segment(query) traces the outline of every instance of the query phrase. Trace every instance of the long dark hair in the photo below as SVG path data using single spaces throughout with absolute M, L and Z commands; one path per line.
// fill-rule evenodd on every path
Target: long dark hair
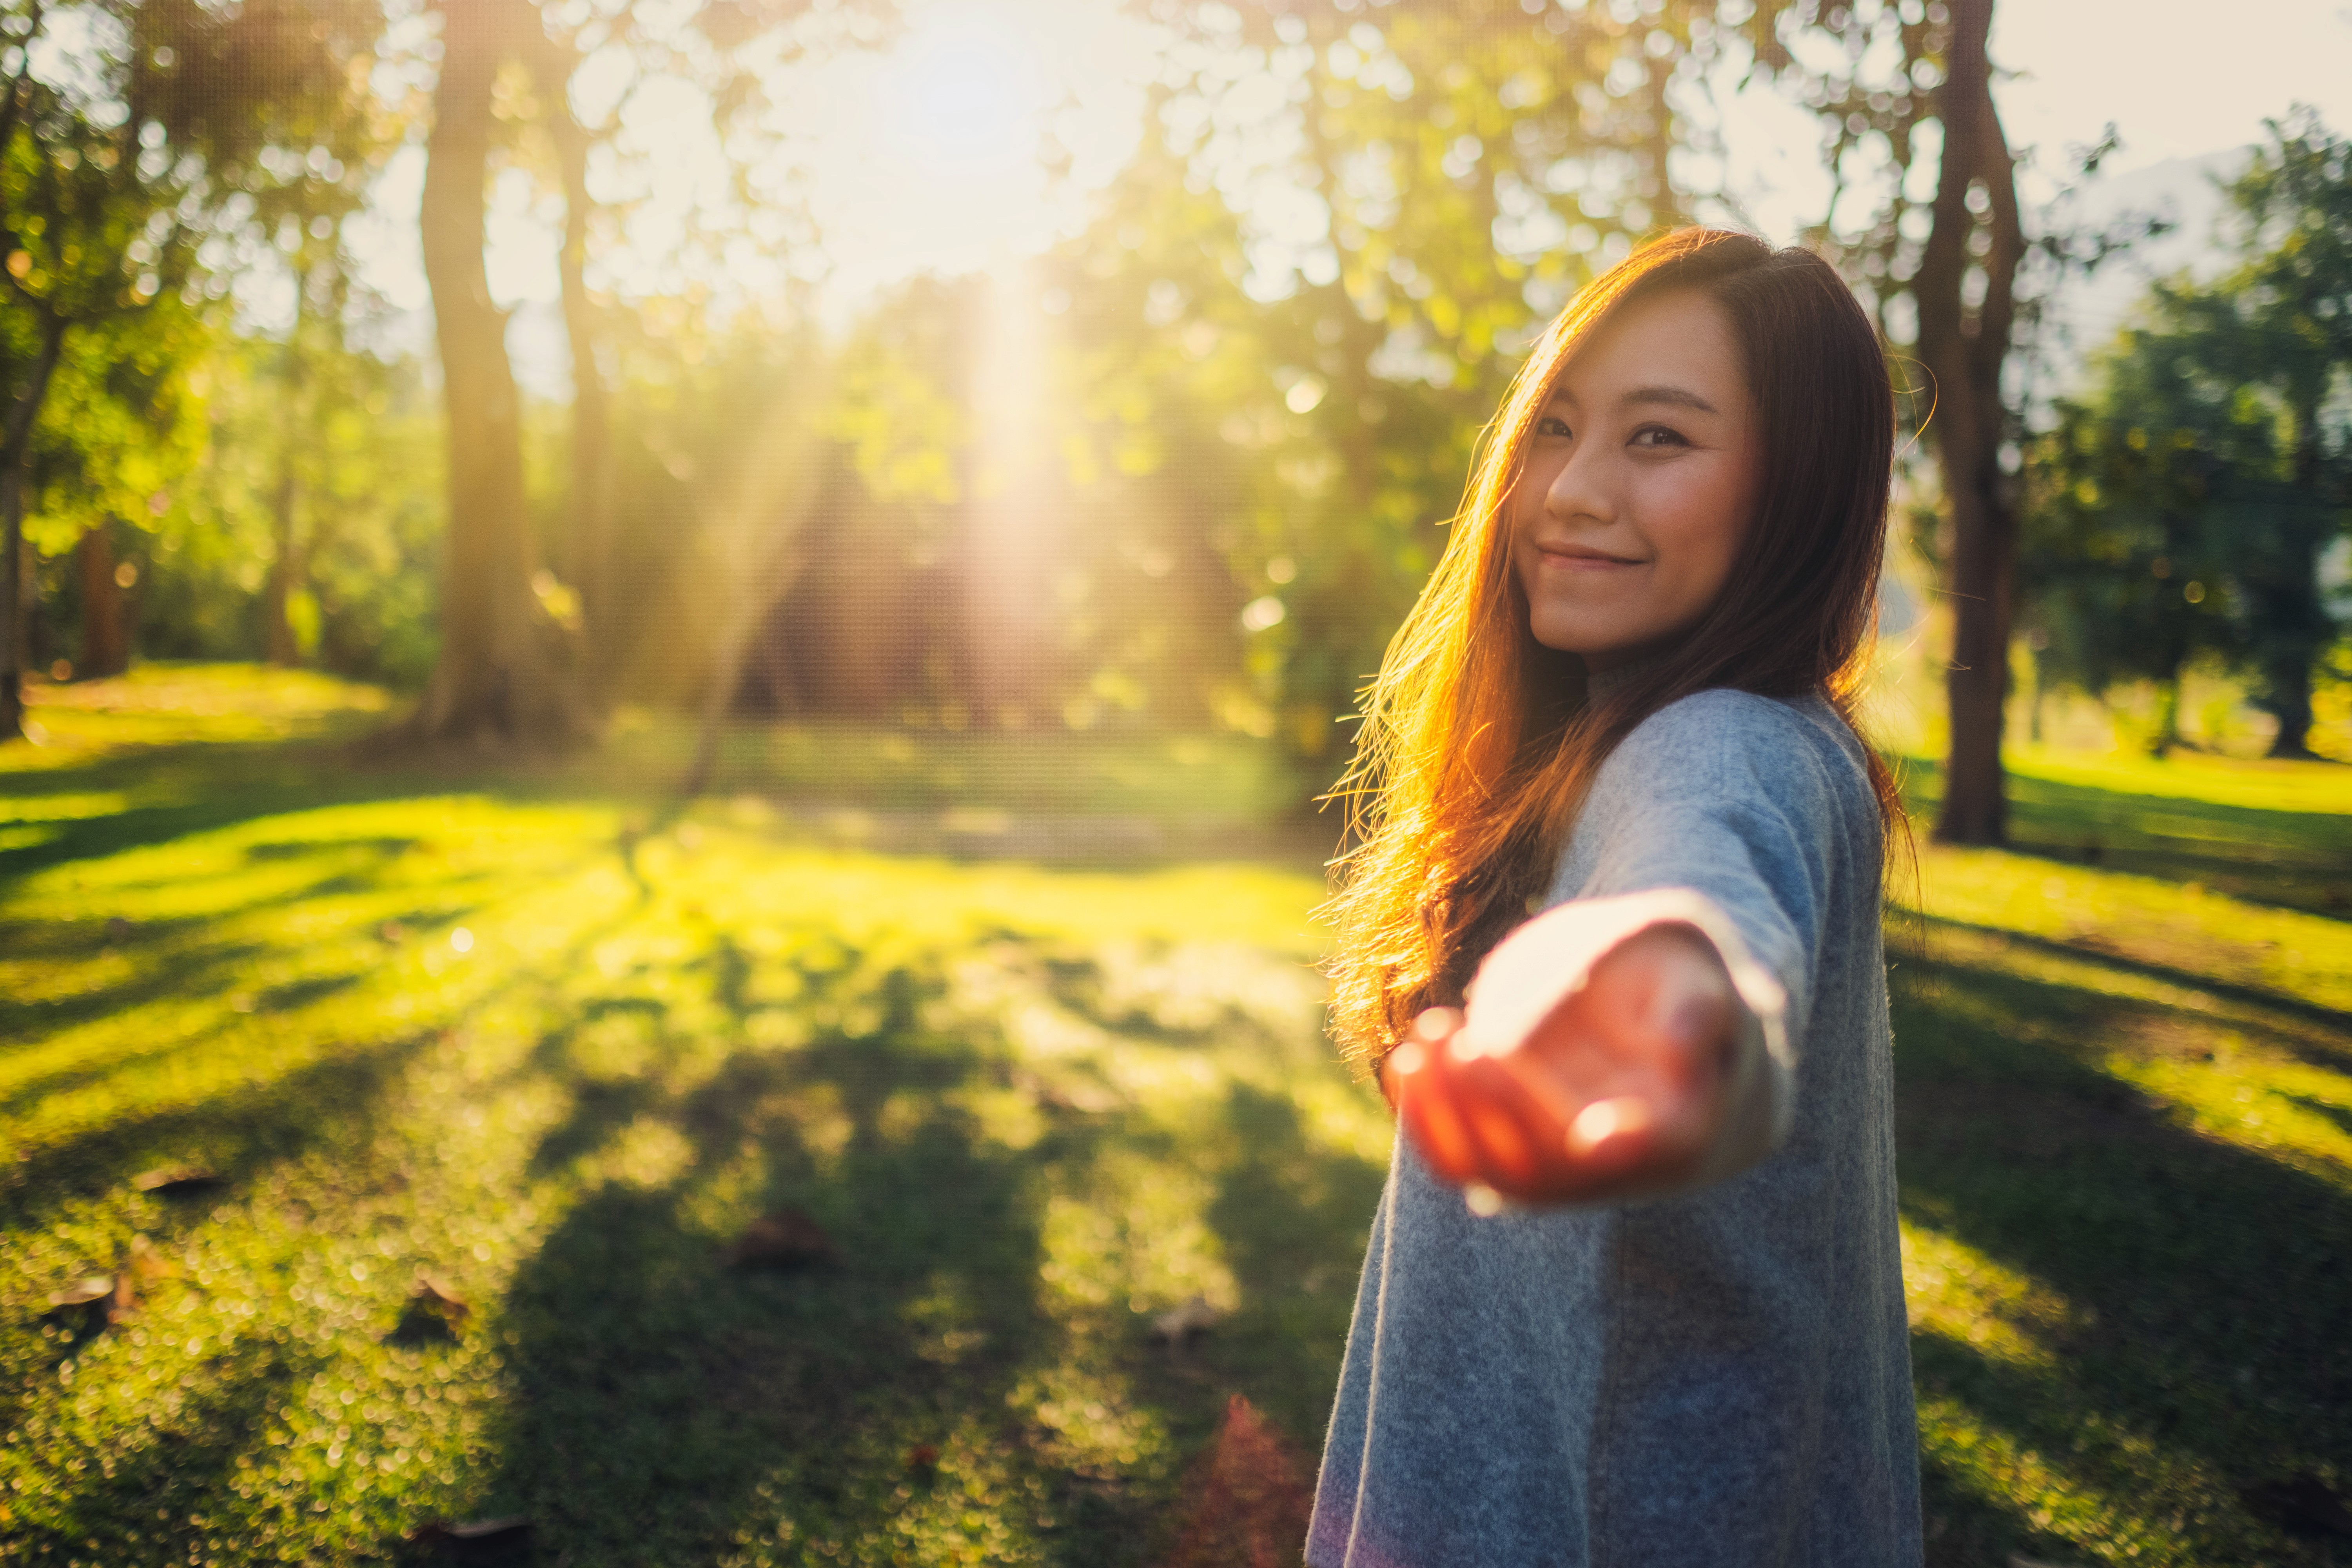
M 1559 847 L 1599 764 L 1643 718 L 1684 696 L 1717 686 L 1782 697 L 1822 689 L 1851 726 L 1864 679 L 1884 545 L 1895 432 L 1894 395 L 1881 348 L 1867 317 L 1833 269 L 1817 255 L 1729 231 L 1689 227 L 1652 241 L 1588 286 L 1541 336 L 1491 426 L 1449 545 L 1368 692 L 1355 763 L 1344 785 L 1355 847 L 1339 863 L 1340 888 L 1325 910 L 1339 936 L 1332 963 L 1334 1032 L 1352 1058 L 1381 1056 L 1423 1007 L 1457 1002 L 1476 963 L 1546 888 Z M 1722 593 L 1673 651 L 1598 698 L 1588 697 L 1581 659 L 1538 645 L 1511 557 L 1507 505 L 1536 418 L 1563 365 L 1624 301 L 1679 288 L 1701 291 L 1724 310 L 1743 361 L 1761 454 L 1756 510 Z M 1864 748 L 1886 837 L 1906 831 L 1894 778 L 1875 753 Z

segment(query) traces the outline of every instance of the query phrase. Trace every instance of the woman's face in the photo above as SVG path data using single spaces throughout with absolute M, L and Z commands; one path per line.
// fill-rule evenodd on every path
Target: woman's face
M 1591 668 L 1606 668 L 1665 644 L 1695 624 L 1722 590 L 1751 514 L 1759 471 L 1748 390 L 1730 327 L 1720 308 L 1703 293 L 1682 289 L 1640 298 L 1617 308 L 1561 371 L 1536 422 L 1521 473 L 1505 504 L 1514 564 L 1530 605 L 1532 633 L 1541 645 L 1582 656 Z

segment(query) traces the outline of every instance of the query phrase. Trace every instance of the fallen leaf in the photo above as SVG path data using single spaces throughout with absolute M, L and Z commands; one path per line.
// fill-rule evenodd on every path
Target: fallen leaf
M 79 1313 L 83 1331 L 89 1332 L 121 1322 L 136 1313 L 138 1307 L 136 1281 L 129 1269 L 109 1275 L 87 1277 L 47 1297 L 50 1315 L 61 1318 Z
M 1085 1083 L 1064 1084 L 1023 1071 L 1013 1078 L 1013 1086 L 1027 1093 L 1041 1109 L 1063 1113 L 1102 1115 L 1119 1110 L 1123 1102 L 1114 1091 Z
M 418 1270 L 417 1282 L 399 1321 L 389 1337 L 391 1342 L 412 1345 L 436 1340 L 455 1341 L 471 1311 L 470 1304 L 450 1286 L 427 1271 Z
M 151 1280 L 178 1276 L 179 1267 L 158 1252 L 145 1235 L 139 1234 L 132 1237 L 128 1248 L 129 1270 L 142 1279 Z
M 1307 1532 L 1310 1498 L 1301 1479 L 1304 1470 L 1278 1433 L 1238 1393 L 1230 1398 L 1224 1420 L 1213 1445 L 1195 1465 L 1185 1489 L 1187 1515 L 1175 1549 L 1161 1568 L 1286 1568 L 1299 1561 Z
M 152 1170 L 134 1176 L 132 1184 L 137 1190 L 164 1196 L 187 1195 L 213 1190 L 226 1184 L 226 1178 L 210 1170 L 194 1166 L 176 1166 Z
M 408 1532 L 407 1539 L 413 1542 L 448 1541 L 488 1541 L 519 1534 L 530 1531 L 532 1522 L 529 1516 L 507 1516 L 475 1521 L 454 1523 L 442 1520 L 428 1521 Z
M 420 1270 L 417 1276 L 417 1285 L 411 1298 L 413 1305 L 437 1312 L 453 1321 L 461 1321 L 470 1315 L 470 1306 L 450 1285 L 430 1272 Z
M 833 1261 L 838 1254 L 833 1239 L 819 1223 L 798 1208 L 785 1208 L 754 1219 L 722 1252 L 722 1261 L 729 1267 L 761 1267 L 793 1268 Z
M 2241 1489 L 2239 1496 L 2249 1510 L 2271 1522 L 2305 1534 L 2334 1534 L 2352 1538 L 2352 1510 L 2325 1481 L 2311 1472 L 2300 1472 L 2285 1479 L 2255 1484 Z
M 2011 1552 L 2007 1559 L 2007 1568 L 2070 1568 L 2070 1565 L 2060 1564 L 2028 1557 L 2021 1553 Z
M 935 1445 L 925 1443 L 913 1446 L 908 1451 L 906 1459 L 906 1467 L 910 1472 L 928 1472 L 935 1468 L 939 1461 L 940 1452 Z
M 52 1309 L 66 1309 L 88 1305 L 111 1295 L 116 1288 L 112 1275 L 87 1277 L 60 1290 L 50 1293 L 47 1300 Z
M 406 941 L 408 933 L 406 928 L 400 921 L 386 920 L 377 929 L 377 936 L 387 944 L 397 945 Z
M 1155 1340 L 1180 1347 L 1219 1323 L 1224 1316 L 1197 1294 L 1179 1306 L 1155 1316 L 1150 1331 Z
M 120 915 L 107 919 L 104 927 L 105 939 L 110 942 L 124 942 L 133 931 L 132 923 Z

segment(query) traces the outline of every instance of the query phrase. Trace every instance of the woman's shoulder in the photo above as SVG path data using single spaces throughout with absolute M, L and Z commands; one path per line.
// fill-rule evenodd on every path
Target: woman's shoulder
M 1871 795 L 1861 741 L 1821 692 L 1780 699 L 1726 687 L 1692 693 L 1649 714 L 1614 750 L 1594 780 L 1595 795 L 1628 792 L 1638 800 L 1696 791 L 1764 789 L 1784 805 L 1795 805 L 1807 796 L 1823 806 Z

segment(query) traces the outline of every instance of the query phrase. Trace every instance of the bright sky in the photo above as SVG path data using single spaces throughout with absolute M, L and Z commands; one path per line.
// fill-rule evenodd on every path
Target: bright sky
M 1997 89 L 2010 140 L 2053 148 L 2095 140 L 2106 121 L 2116 121 L 2126 145 L 2112 168 L 2117 172 L 2247 144 L 2262 135 L 2262 122 L 2298 101 L 2313 104 L 2337 132 L 2352 132 L 2352 8 L 2339 0 L 2268 0 L 2229 7 L 2187 0 L 2004 0 L 1995 11 L 1992 58 L 2021 77 Z
M 835 277 L 853 291 L 925 269 L 963 271 L 1039 244 L 1084 220 L 1084 193 L 1105 184 L 1134 152 L 1146 84 L 1160 67 L 1156 35 L 1106 0 L 925 0 L 909 7 L 905 38 L 886 54 L 851 58 L 827 66 L 814 94 L 800 102 L 793 126 L 820 149 L 810 195 Z M 1049 181 L 1039 155 L 1055 143 L 1072 161 L 1066 182 Z
M 2262 136 L 2264 118 L 2283 116 L 2294 102 L 2310 103 L 2336 131 L 2352 132 L 2352 6 L 2340 0 L 2263 0 L 2234 13 L 2226 26 L 2206 0 L 1999 0 L 1990 50 L 1996 67 L 2010 74 L 1995 87 L 2006 133 L 2013 148 L 2036 150 L 2041 175 L 2062 174 L 2071 147 L 2091 145 L 2112 121 L 2124 145 L 2103 167 L 2108 182 L 2160 165 L 2246 146 Z M 1817 218 L 1830 186 L 1820 162 L 1818 132 L 1810 116 L 1759 88 L 1727 114 L 1729 184 L 1759 225 L 1782 237 Z M 2046 194 L 2049 184 L 2028 178 L 2026 195 Z M 2133 181 L 2142 190 L 2165 182 Z
M 836 58 L 774 82 L 781 125 L 799 144 L 803 190 L 824 242 L 828 295 L 837 307 L 919 270 L 962 271 L 1044 246 L 1081 221 L 1087 200 L 1131 153 L 1146 86 L 1160 68 L 1160 39 L 1115 0 L 912 0 L 902 34 L 888 49 Z M 1992 47 L 1996 63 L 2014 74 L 1997 89 L 2011 143 L 2040 145 L 2047 170 L 2115 121 L 2126 146 L 2108 166 L 2111 183 L 2143 205 L 2185 192 L 2189 207 L 2202 202 L 2207 167 L 2173 163 L 2242 146 L 2260 136 L 2262 120 L 2308 101 L 2338 131 L 2352 131 L 2352 6 L 2340 0 L 2263 0 L 2222 16 L 2205 0 L 2000 0 Z M 646 181 L 598 194 L 634 202 L 627 251 L 604 261 L 606 284 L 658 289 L 697 201 L 718 197 L 717 165 L 693 102 L 653 93 L 631 110 L 629 142 L 662 152 Z M 562 386 L 552 199 L 515 173 L 495 193 L 488 260 L 494 294 L 519 310 L 512 343 L 527 378 L 546 391 Z M 1751 93 L 1727 115 L 1729 184 L 1754 222 L 1781 235 L 1817 216 L 1826 191 L 1814 121 L 1793 107 Z M 413 216 L 421 185 L 421 151 L 411 148 L 383 176 L 372 230 L 361 237 L 371 282 L 404 310 L 426 307 Z M 789 247 L 778 230 L 740 246 L 727 272 L 746 289 L 772 285 Z M 1050 135 L 1071 157 L 1068 177 L 1050 179 L 1038 159 Z

